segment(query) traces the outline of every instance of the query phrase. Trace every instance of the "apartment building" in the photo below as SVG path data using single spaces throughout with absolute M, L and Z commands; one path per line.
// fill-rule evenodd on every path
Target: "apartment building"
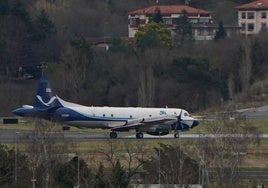
M 173 34 L 176 27 L 177 21 L 178 18 L 184 14 L 182 13 L 186 10 L 190 23 L 192 23 L 192 32 L 194 40 L 200 41 L 213 40 L 218 29 L 218 24 L 213 23 L 212 16 L 212 12 L 201 9 L 191 7 L 187 5 L 156 5 L 149 7 L 128 12 L 128 18 L 129 22 L 128 27 L 128 37 L 133 38 L 138 29 L 139 26 L 143 26 L 148 23 L 150 18 L 159 10 L 161 14 L 163 19 L 164 24 L 171 30 Z M 231 36 L 233 34 L 239 34 L 240 26 L 230 26 L 224 25 L 227 36 Z
M 128 29 L 128 34 L 129 38 L 133 38 L 138 29 L 139 26 L 143 26 L 149 22 L 150 17 L 158 11 L 162 14 L 163 21 L 166 26 L 173 31 L 176 27 L 177 19 L 182 16 L 184 11 L 186 11 L 188 15 L 189 20 L 193 25 L 193 35 L 196 40 L 210 40 L 214 38 L 215 29 L 212 29 L 212 27 L 207 27 L 212 24 L 212 13 L 208 11 L 191 7 L 187 5 L 157 5 L 151 6 L 146 8 L 135 10 L 128 13 L 128 18 L 129 22 Z
M 238 10 L 238 23 L 241 29 L 240 32 L 241 34 L 250 35 L 259 33 L 262 30 L 267 29 L 268 23 L 268 0 L 255 0 L 255 1 L 245 4 L 241 5 L 235 8 Z

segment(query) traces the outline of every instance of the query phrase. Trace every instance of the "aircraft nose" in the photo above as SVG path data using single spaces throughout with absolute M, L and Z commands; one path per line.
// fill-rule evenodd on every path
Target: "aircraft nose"
M 197 126 L 197 124 L 198 126 L 200 122 L 198 120 L 194 120 L 192 126 L 192 128 Z

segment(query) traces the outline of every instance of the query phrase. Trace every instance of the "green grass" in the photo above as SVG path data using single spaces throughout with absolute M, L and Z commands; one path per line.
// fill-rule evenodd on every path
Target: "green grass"
M 0 130 L 32 130 L 34 129 L 34 125 L 31 123 L 20 123 L 18 124 L 0 124 Z

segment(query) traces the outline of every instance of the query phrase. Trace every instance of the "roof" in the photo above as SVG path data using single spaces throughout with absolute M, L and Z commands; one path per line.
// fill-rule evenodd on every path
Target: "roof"
M 146 8 L 140 9 L 134 11 L 128 12 L 128 15 L 144 15 L 144 14 L 148 15 L 153 14 L 157 11 L 160 10 L 161 14 L 165 15 L 168 14 L 181 14 L 184 10 L 189 14 L 211 14 L 211 12 L 200 9 L 195 8 L 185 5 L 154 5 L 156 6 L 151 6 Z
M 245 4 L 235 7 L 238 9 L 251 10 L 256 10 L 261 9 L 259 10 L 268 9 L 268 0 L 253 0 L 255 1 Z

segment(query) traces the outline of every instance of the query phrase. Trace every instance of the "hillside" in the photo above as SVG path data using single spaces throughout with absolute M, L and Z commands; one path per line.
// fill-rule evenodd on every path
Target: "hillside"
M 25 103 L 32 104 L 37 80 L 21 79 L 23 75 L 31 74 L 38 80 L 42 72 L 36 67 L 42 62 L 46 62 L 48 68 L 45 70 L 57 91 L 64 99 L 88 105 L 131 106 L 157 106 L 182 107 L 195 111 L 220 104 L 222 100 L 227 102 L 230 97 L 246 100 L 257 93 L 251 94 L 250 88 L 254 88 L 256 83 L 263 83 L 267 78 L 268 65 L 267 48 L 268 36 L 266 32 L 259 35 L 248 38 L 241 36 L 236 36 L 215 42 L 198 43 L 194 41 L 189 41 L 182 45 L 174 44 L 171 49 L 157 44 L 140 50 L 135 44 L 119 38 L 127 36 L 127 28 L 128 22 L 126 12 L 155 4 L 155 0 L 134 1 L 116 0 L 103 1 L 95 0 L 90 1 L 82 0 L 57 0 L 52 2 L 37 0 L 20 1 L 16 0 L 3 0 L 0 4 L 0 73 L 1 83 L 0 88 L 1 92 L 0 105 L 7 107 L 0 115 L 11 115 L 11 110 Z M 236 13 L 233 7 L 246 1 L 191 0 L 189 5 L 212 11 L 214 12 L 215 22 L 222 20 L 227 24 L 236 24 Z M 94 48 L 84 40 L 89 37 L 105 37 L 113 37 L 112 46 L 108 52 Z M 169 0 L 162 1 L 158 4 L 177 4 L 182 1 Z M 266 94 L 268 88 L 264 88 L 258 95 Z

